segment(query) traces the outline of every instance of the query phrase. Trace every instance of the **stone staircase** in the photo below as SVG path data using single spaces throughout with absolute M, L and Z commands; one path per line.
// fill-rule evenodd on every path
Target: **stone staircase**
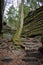
M 27 65 L 38 65 L 43 64 L 43 60 L 40 60 L 41 56 L 41 55 L 38 51 L 38 49 L 41 45 L 41 43 L 37 41 L 32 41 L 28 42 L 24 42 L 23 45 L 25 48 L 26 54 L 22 60 L 23 61 L 27 62 Z
M 36 62 L 28 62 L 30 63 L 26 65 L 40 65 Z

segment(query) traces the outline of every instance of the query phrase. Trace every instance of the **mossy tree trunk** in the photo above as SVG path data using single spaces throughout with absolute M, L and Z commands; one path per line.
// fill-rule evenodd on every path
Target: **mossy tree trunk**
M 20 37 L 22 30 L 24 21 L 24 17 L 23 6 L 24 1 L 22 0 L 21 7 L 21 13 L 20 24 L 19 33 L 19 37 Z
M 22 32 L 24 20 L 24 15 L 23 8 L 24 0 L 22 0 L 21 3 L 21 9 L 20 20 L 20 26 L 18 30 L 16 32 L 13 38 L 14 43 L 15 42 L 18 41 L 18 45 L 19 44 L 21 40 L 20 37 Z

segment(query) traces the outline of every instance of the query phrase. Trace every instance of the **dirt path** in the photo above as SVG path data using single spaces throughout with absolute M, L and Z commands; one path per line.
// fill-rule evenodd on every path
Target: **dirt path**
M 24 50 L 17 50 L 19 51 L 13 50 L 12 52 L 8 50 L 4 49 L 0 49 L 0 65 L 26 65 L 26 64 L 23 60 L 22 62 L 22 58 L 23 58 L 25 54 Z M 14 59 L 12 61 L 8 63 L 6 62 L 1 61 L 6 57 L 8 57 Z

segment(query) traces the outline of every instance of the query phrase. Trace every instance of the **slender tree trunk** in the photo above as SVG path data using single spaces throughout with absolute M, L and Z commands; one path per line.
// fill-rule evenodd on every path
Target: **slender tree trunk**
M 25 1 L 22 0 L 21 7 L 21 13 L 20 24 L 19 33 L 19 37 L 20 37 L 22 30 L 24 21 L 24 17 L 23 6 L 23 2 Z
M 22 31 L 24 21 L 24 17 L 23 6 L 24 0 L 22 0 L 21 5 L 21 9 L 20 20 L 20 26 L 16 33 L 15 34 L 13 38 L 13 41 L 16 42 L 16 41 L 20 42 L 20 38 Z M 19 44 L 19 43 L 18 42 L 18 44 Z

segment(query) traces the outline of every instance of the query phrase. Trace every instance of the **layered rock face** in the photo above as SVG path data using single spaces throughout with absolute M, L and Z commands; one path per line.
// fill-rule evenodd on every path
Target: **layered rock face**
M 39 52 L 39 48 L 43 46 L 42 45 L 41 42 L 34 40 L 33 41 L 31 40 L 32 41 L 26 40 L 28 41 L 24 42 L 23 46 L 25 47 L 26 54 L 23 58 L 22 60 L 28 63 L 25 65 L 39 65 L 43 64 L 43 55 Z
M 43 6 L 41 6 L 41 7 L 37 9 L 34 11 L 33 11 L 27 15 L 27 16 L 24 20 L 24 25 L 22 35 L 24 37 L 34 36 L 41 35 L 43 34 Z

